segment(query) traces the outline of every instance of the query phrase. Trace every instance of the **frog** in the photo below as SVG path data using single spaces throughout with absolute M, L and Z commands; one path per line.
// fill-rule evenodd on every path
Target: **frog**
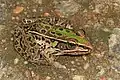
M 89 54 L 93 48 L 90 42 L 87 37 L 83 34 L 79 33 L 73 29 L 67 27 L 73 27 L 74 25 L 68 19 L 64 18 L 53 17 L 49 17 L 41 16 L 43 17 L 26 18 L 22 20 L 21 21 L 15 28 L 14 31 L 13 38 L 13 42 L 14 48 L 21 57 L 27 61 L 31 63 L 33 63 L 39 65 L 47 64 L 48 65 L 52 65 L 58 61 L 56 61 L 57 57 L 58 57 L 62 55 L 70 55 L 68 56 L 77 55 L 82 55 Z

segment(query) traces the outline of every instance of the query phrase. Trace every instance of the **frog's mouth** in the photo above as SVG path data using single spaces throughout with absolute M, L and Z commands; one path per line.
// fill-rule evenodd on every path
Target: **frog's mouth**
M 90 53 L 91 49 L 87 47 L 79 45 L 71 44 L 69 45 L 68 43 L 67 45 L 63 44 L 63 46 L 60 42 L 56 47 L 62 50 L 61 51 L 61 52 L 54 55 L 81 55 Z
M 88 54 L 90 51 L 91 50 L 87 48 L 79 47 L 78 46 L 74 49 L 70 50 L 63 50 L 64 54 L 75 55 L 82 55 L 80 54 L 84 55 L 82 54 Z

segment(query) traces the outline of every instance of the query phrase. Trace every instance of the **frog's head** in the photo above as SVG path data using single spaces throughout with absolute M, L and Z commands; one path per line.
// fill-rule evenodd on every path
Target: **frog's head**
M 93 49 L 92 45 L 91 44 L 87 39 L 85 36 L 81 35 L 70 29 L 58 28 L 54 30 L 57 36 L 58 34 L 60 37 L 64 37 L 64 39 L 70 43 L 76 44 L 80 46 L 87 47 L 85 48 Z

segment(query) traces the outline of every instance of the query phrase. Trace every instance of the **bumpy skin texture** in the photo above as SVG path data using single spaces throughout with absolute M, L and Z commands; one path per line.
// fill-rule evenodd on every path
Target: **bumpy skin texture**
M 46 17 L 48 18 L 41 17 L 41 18 L 34 19 L 36 18 L 30 19 L 26 19 L 21 22 L 20 25 L 17 26 L 14 32 L 14 47 L 17 52 L 26 60 L 33 63 L 40 64 L 45 64 L 47 63 L 52 64 L 54 62 L 55 58 L 55 56 L 53 55 L 60 53 L 60 54 L 58 55 L 62 55 L 61 52 L 62 54 L 64 49 L 65 50 L 75 49 L 76 46 L 80 46 L 81 45 L 83 46 L 88 43 L 87 39 L 82 37 L 79 36 L 81 35 L 78 35 L 72 30 L 66 28 L 66 26 L 72 26 L 69 21 L 65 20 L 67 19 L 52 18 Z M 88 48 L 90 47 L 86 46 L 84 47 Z

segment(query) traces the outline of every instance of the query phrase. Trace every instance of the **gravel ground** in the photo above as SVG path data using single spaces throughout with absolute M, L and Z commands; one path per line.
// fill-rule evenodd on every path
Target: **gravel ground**
M 0 0 L 0 80 L 120 80 L 120 27 L 120 1 L 118 0 Z M 72 21 L 75 26 L 72 28 L 78 30 L 82 28 L 86 31 L 86 34 L 92 44 L 94 48 L 91 54 L 80 56 L 61 56 L 58 60 L 60 63 L 65 65 L 67 69 L 61 69 L 55 68 L 51 66 L 34 66 L 31 64 L 27 64 L 27 61 L 24 61 L 17 53 L 14 49 L 13 46 L 13 40 L 12 35 L 14 27 L 17 26 L 18 22 L 22 19 L 26 17 L 31 17 L 35 16 L 36 17 L 42 15 L 48 15 L 47 12 L 51 15 L 59 16 L 61 17 L 65 17 Z

